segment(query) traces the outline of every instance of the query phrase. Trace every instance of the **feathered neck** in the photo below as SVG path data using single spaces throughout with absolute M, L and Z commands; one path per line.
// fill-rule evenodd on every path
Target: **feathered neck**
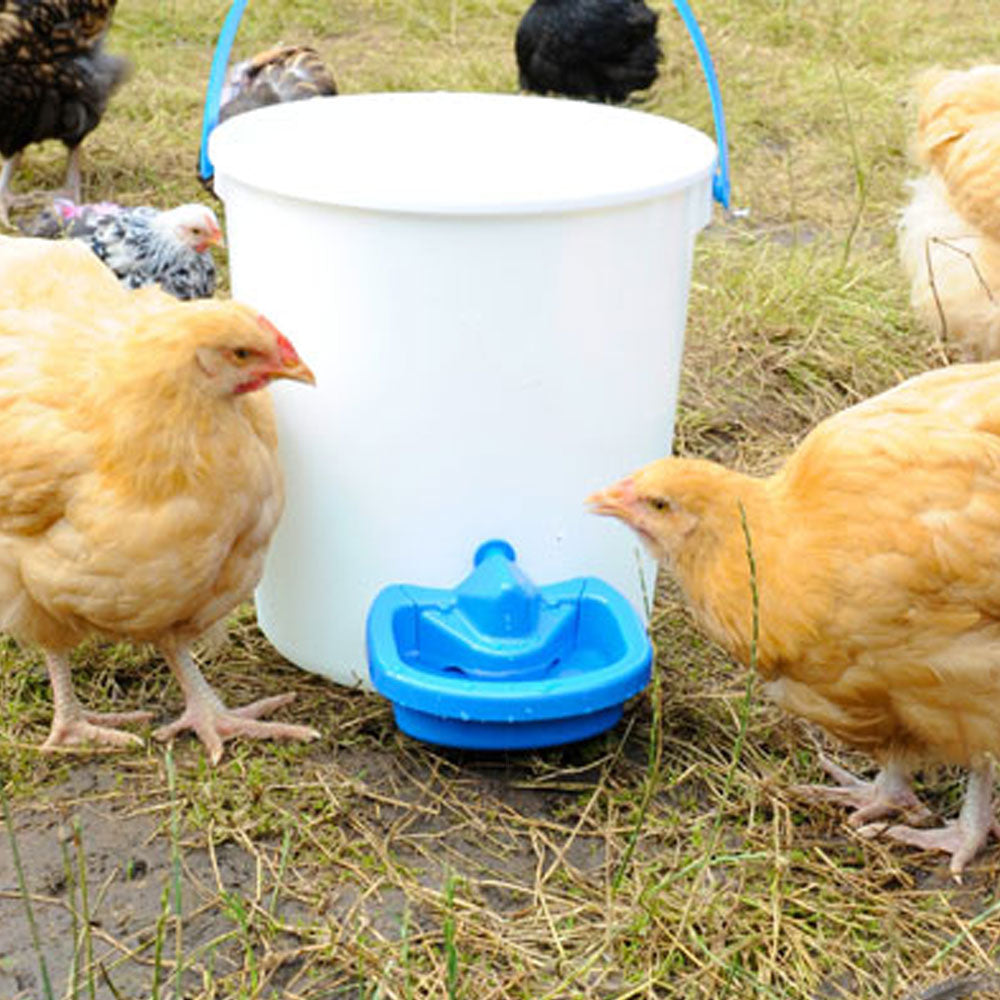
M 227 484 L 218 481 L 218 469 L 246 440 L 249 408 L 261 405 L 256 393 L 238 397 L 231 392 L 222 392 L 199 369 L 190 339 L 179 328 L 175 335 L 159 335 L 153 340 L 140 335 L 124 338 L 101 371 L 96 373 L 79 403 L 78 414 L 93 439 L 97 464 L 107 476 L 129 480 L 129 489 L 153 499 L 196 487 L 210 486 L 224 493 Z
M 698 622 L 714 639 L 744 663 L 749 663 L 755 590 L 761 609 L 767 601 L 769 578 L 776 570 L 774 480 L 748 476 L 712 463 L 699 463 L 685 470 L 684 501 L 693 518 L 693 526 L 674 547 L 666 560 L 681 586 Z

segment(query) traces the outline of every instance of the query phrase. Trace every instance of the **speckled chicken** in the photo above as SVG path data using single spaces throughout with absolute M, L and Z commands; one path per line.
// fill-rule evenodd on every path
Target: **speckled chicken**
M 1000 65 L 986 65 L 967 70 L 932 69 L 917 80 L 918 120 L 915 140 L 916 156 L 926 172 L 909 183 L 910 198 L 900 218 L 898 248 L 910 284 L 912 304 L 919 322 L 942 337 L 950 353 L 965 361 L 1000 358 L 1000 126 Z
M 79 155 L 81 141 L 98 125 L 111 95 L 129 72 L 126 60 L 104 52 L 103 43 L 117 0 L 0 0 L 0 154 L 5 158 L 0 177 L 0 222 L 9 223 L 9 209 L 25 200 L 11 193 L 11 181 L 26 146 L 48 139 L 62 140 L 68 150 L 66 193 L 79 202 L 81 181 Z
M 332 96 L 338 93 L 334 77 L 316 50 L 305 45 L 289 45 L 272 48 L 234 65 L 229 72 L 221 95 L 219 117 L 219 122 L 252 109 L 273 104 L 301 100 L 318 96 Z
M 992 812 L 993 761 L 1000 753 L 1000 362 L 952 366 L 926 373 L 818 424 L 773 476 L 758 479 L 703 460 L 666 458 L 591 497 L 595 512 L 621 518 L 680 582 L 696 619 L 707 633 L 744 664 L 750 663 L 753 617 L 751 576 L 740 512 L 745 514 L 756 564 L 760 630 L 757 663 L 767 691 L 783 707 L 878 760 L 882 770 L 873 782 L 862 781 L 830 762 L 826 767 L 840 787 L 808 786 L 801 792 L 853 806 L 852 825 L 920 847 L 946 851 L 956 876 L 998 828 Z M 959 820 L 939 828 L 918 828 L 929 816 L 910 786 L 909 774 L 916 765 L 947 762 L 971 769 Z M 883 827 L 873 821 L 899 814 L 911 821 Z
M 633 92 L 649 88 L 656 79 L 662 52 L 657 36 L 658 15 L 641 0 L 536 0 L 520 20 L 514 40 L 521 89 L 541 94 L 555 94 L 604 102 L 623 103 Z
M 209 247 L 223 245 L 223 236 L 216 214 L 206 205 L 191 202 L 166 211 L 149 206 L 125 207 L 109 202 L 79 205 L 65 199 L 55 199 L 52 207 L 20 227 L 28 235 L 46 238 L 68 237 L 82 241 L 109 267 L 126 288 L 139 288 L 155 284 L 173 296 L 183 300 L 212 297 L 216 286 L 216 269 Z
M 97 743 L 123 747 L 141 741 L 117 726 L 149 716 L 141 712 L 98 714 L 82 707 L 70 677 L 70 650 L 89 636 L 153 643 L 161 651 L 182 690 L 186 705 L 180 718 L 153 733 L 166 740 L 189 728 L 199 736 L 213 762 L 220 758 L 225 740 L 234 737 L 310 739 L 319 734 L 308 727 L 259 719 L 289 701 L 290 695 L 269 696 L 242 708 L 228 709 L 203 677 L 192 655 L 192 644 L 250 595 L 261 575 L 265 552 L 283 508 L 283 491 L 273 412 L 266 388 L 274 379 L 315 380 L 288 340 L 253 309 L 232 301 L 179 302 L 155 287 L 127 291 L 81 242 L 0 237 L 0 572 L 0 628 L 43 651 L 53 689 L 54 715 L 45 749 Z

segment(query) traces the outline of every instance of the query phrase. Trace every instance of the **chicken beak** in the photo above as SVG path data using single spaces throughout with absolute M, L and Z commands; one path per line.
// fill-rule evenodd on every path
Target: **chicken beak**
M 199 253 L 203 253 L 211 246 L 217 246 L 224 249 L 226 245 L 221 228 L 215 226 L 211 226 L 205 238 L 198 242 L 195 246 L 195 250 Z
M 281 368 L 271 372 L 271 379 L 286 378 L 306 383 L 310 385 L 316 385 L 316 380 L 314 374 L 306 364 L 296 357 L 294 361 L 288 359 L 284 360 Z
M 279 333 L 277 337 L 281 366 L 271 371 L 270 375 L 271 379 L 284 378 L 300 381 L 312 385 L 316 384 L 315 376 L 309 367 L 302 361 L 297 352 L 289 340 Z
M 602 516 L 612 516 L 627 521 L 631 520 L 632 508 L 636 495 L 632 478 L 627 478 L 619 483 L 594 493 L 587 497 L 585 502 L 590 508 L 590 512 Z

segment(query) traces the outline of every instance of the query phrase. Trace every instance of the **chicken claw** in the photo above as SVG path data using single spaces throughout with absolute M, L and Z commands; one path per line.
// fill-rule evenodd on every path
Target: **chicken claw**
M 930 829 L 918 829 L 905 825 L 889 825 L 871 824 L 861 827 L 858 832 L 868 840 L 881 836 L 925 850 L 942 851 L 951 855 L 950 870 L 956 881 L 961 883 L 961 875 L 966 863 L 983 848 L 991 833 L 1000 840 L 1000 826 L 994 818 L 992 810 L 992 769 L 990 764 L 970 771 L 966 793 L 958 820 L 948 822 L 942 827 Z
M 74 718 L 54 717 L 49 736 L 39 749 L 48 752 L 72 747 L 99 744 L 122 747 L 143 746 L 143 741 L 139 736 L 111 727 L 115 724 L 148 721 L 152 716 L 151 712 L 138 711 L 122 713 L 95 713 L 85 712 Z M 109 725 L 100 725 L 104 721 Z
M 817 760 L 823 770 L 840 784 L 836 786 L 810 785 L 796 785 L 791 788 L 796 794 L 813 801 L 831 801 L 855 808 L 846 821 L 853 827 L 859 827 L 873 820 L 900 813 L 914 826 L 928 822 L 934 814 L 917 798 L 911 787 L 907 770 L 899 761 L 890 759 L 872 782 L 859 778 L 821 753 Z
M 153 713 L 146 711 L 135 711 L 111 713 L 98 713 L 85 710 L 76 696 L 71 677 L 69 664 L 65 656 L 54 653 L 46 653 L 46 663 L 53 691 L 54 713 L 49 736 L 39 749 L 48 752 L 66 748 L 97 744 L 125 747 L 144 744 L 142 739 L 134 734 L 125 732 L 112 727 L 126 723 L 148 721 Z
M 153 735 L 157 739 L 163 741 L 171 740 L 180 732 L 186 729 L 193 730 L 205 746 L 213 766 L 222 758 L 224 740 L 234 737 L 287 739 L 309 741 L 319 737 L 321 733 L 310 727 L 287 723 L 258 721 L 259 717 L 280 708 L 294 699 L 294 692 L 261 699 L 240 708 L 229 709 L 216 697 L 191 700 L 178 720 L 156 730 Z
M 228 709 L 205 679 L 187 648 L 170 639 L 162 644 L 162 651 L 185 696 L 185 710 L 177 720 L 156 730 L 153 735 L 157 740 L 168 741 L 185 729 L 193 730 L 205 746 L 213 766 L 221 759 L 224 741 L 232 737 L 290 739 L 309 741 L 319 738 L 320 733 L 311 727 L 285 723 L 259 721 L 259 717 L 280 708 L 294 699 L 294 692 L 264 698 L 237 709 Z

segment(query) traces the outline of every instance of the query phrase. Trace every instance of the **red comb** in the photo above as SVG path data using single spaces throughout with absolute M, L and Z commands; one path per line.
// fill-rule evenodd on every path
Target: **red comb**
M 260 313 L 257 318 L 261 326 L 266 330 L 274 335 L 276 340 L 280 356 L 284 364 L 300 362 L 300 358 L 291 342 L 285 337 L 269 319 Z
M 267 317 L 262 314 L 258 314 L 257 319 L 258 322 L 263 328 L 277 337 L 281 337 L 282 335 L 278 329 Z
M 301 360 L 294 347 L 288 339 L 279 332 L 277 335 L 277 342 L 280 356 L 284 364 L 297 363 Z

